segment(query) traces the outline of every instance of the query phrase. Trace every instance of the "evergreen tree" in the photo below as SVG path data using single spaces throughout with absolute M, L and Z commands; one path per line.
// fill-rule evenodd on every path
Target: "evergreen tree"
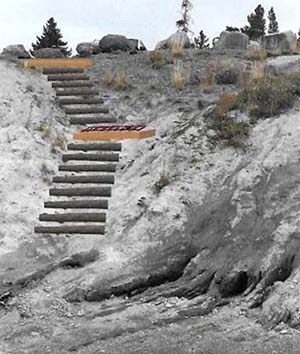
M 176 21 L 176 27 L 186 33 L 190 32 L 190 27 L 189 29 L 191 18 L 190 13 L 192 9 L 192 4 L 190 0 L 182 0 L 181 10 L 182 14 L 182 18 L 180 20 Z
M 204 33 L 202 29 L 199 34 L 199 36 L 194 38 L 194 44 L 195 48 L 203 49 L 204 48 L 209 48 L 209 39 Z
M 47 22 L 45 26 L 43 26 L 43 33 L 41 36 L 37 36 L 37 39 L 36 44 L 32 43 L 32 54 L 34 50 L 35 50 L 43 48 L 57 48 L 67 57 L 71 55 L 72 51 L 72 50 L 67 48 L 68 43 L 63 41 L 62 38 L 63 37 L 59 28 L 57 28 L 57 24 L 52 16 Z
M 236 27 L 228 26 L 226 26 L 226 31 L 231 32 L 240 32 L 240 29 Z
M 266 25 L 266 20 L 264 19 L 264 15 L 265 13 L 264 8 L 260 5 L 258 5 L 254 12 L 247 17 L 249 24 L 242 28 L 241 31 L 249 36 L 250 40 L 257 40 L 264 36 L 265 35 Z
M 268 14 L 269 23 L 268 32 L 270 34 L 274 33 L 278 33 L 279 31 L 279 26 L 277 21 L 275 12 L 273 7 L 272 6 Z

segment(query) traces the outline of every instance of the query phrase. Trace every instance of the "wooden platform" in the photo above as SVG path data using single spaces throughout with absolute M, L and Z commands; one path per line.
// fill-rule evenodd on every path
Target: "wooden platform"
M 88 58 L 76 58 L 72 59 L 66 58 L 60 58 L 56 59 L 27 59 L 23 61 L 23 67 L 26 68 L 90 68 L 92 65 L 92 60 Z
M 100 140 L 116 140 L 135 139 L 139 140 L 149 138 L 155 136 L 156 132 L 155 129 L 142 126 L 99 126 L 97 127 L 90 127 L 83 129 L 79 132 L 73 134 L 74 141 L 75 140 L 95 141 Z

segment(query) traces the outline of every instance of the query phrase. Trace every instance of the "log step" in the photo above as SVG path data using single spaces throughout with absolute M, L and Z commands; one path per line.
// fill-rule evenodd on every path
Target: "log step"
M 80 68 L 43 68 L 43 74 L 47 75 L 52 74 L 64 74 L 69 73 L 73 74 L 78 73 L 84 73 L 84 69 Z
M 116 170 L 116 165 L 114 164 L 99 164 L 89 165 L 85 164 L 83 165 L 60 165 L 58 169 L 59 171 L 72 172 L 115 172 Z
M 71 213 L 53 214 L 49 214 L 45 213 L 40 215 L 39 217 L 39 221 L 54 222 L 105 222 L 106 220 L 106 213 L 102 212 L 103 213 Z
M 65 108 L 65 113 L 71 115 L 91 114 L 104 113 L 109 113 L 109 109 L 106 107 L 102 106 L 100 107 L 89 107 L 71 108 Z
M 88 89 L 76 88 L 64 88 L 66 89 L 56 90 L 56 95 L 59 96 L 97 96 L 99 93 L 100 92 L 96 89 L 91 89 L 93 88 Z
M 98 200 L 79 200 L 59 201 L 48 201 L 44 203 L 44 207 L 46 208 L 55 209 L 108 209 L 108 200 L 106 199 L 100 199 Z
M 119 160 L 119 154 L 117 153 L 74 153 L 70 154 L 63 154 L 62 157 L 63 162 L 74 161 L 105 161 L 118 162 Z
M 65 74 L 49 74 L 48 77 L 48 81 L 66 81 L 83 80 L 89 80 L 89 76 L 88 76 L 85 74 L 77 74 L 67 73 Z
M 117 121 L 118 120 L 114 117 L 109 117 L 101 116 L 99 117 L 70 117 L 70 124 L 75 125 L 97 124 L 108 123 L 116 123 Z
M 49 191 L 50 196 L 67 196 L 71 197 L 76 196 L 96 196 L 107 197 L 111 197 L 111 187 L 90 187 L 88 188 L 51 188 Z
M 36 232 L 34 233 L 59 234 L 90 234 L 103 235 L 105 232 L 105 226 L 103 225 L 95 225 L 89 226 L 91 225 L 77 226 L 67 226 L 64 225 L 60 226 L 36 226 L 34 230 Z
M 92 87 L 95 85 L 91 82 L 87 81 L 64 81 L 60 82 L 58 81 L 52 83 L 52 88 L 66 88 L 71 87 L 75 88 L 76 87 L 80 88 L 81 87 Z
M 57 176 L 53 177 L 53 183 L 75 184 L 77 183 L 80 184 L 114 184 L 114 176 L 112 175 L 91 175 L 75 176 L 71 176 L 65 175 L 67 176 Z
M 122 146 L 121 143 L 113 143 L 107 142 L 109 143 L 99 143 L 73 144 L 75 143 L 68 144 L 68 150 L 82 151 L 121 151 Z
M 60 105 L 70 105 L 87 104 L 91 105 L 94 104 L 103 104 L 104 102 L 102 98 L 96 98 L 98 97 L 92 98 L 82 98 L 78 97 L 80 98 L 70 98 L 60 99 L 59 102 Z

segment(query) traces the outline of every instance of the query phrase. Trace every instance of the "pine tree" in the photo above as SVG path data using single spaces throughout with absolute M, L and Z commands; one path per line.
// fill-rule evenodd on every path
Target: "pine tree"
M 279 31 L 279 26 L 277 21 L 275 12 L 273 7 L 272 6 L 268 14 L 269 23 L 268 32 L 270 34 L 274 33 L 278 33 Z
M 36 44 L 32 43 L 32 54 L 34 50 L 35 50 L 43 48 L 57 48 L 67 57 L 71 55 L 72 51 L 72 50 L 67 48 L 68 43 L 63 41 L 62 38 L 63 37 L 59 28 L 57 28 L 57 24 L 52 16 L 47 22 L 45 26 L 43 26 L 43 34 L 39 37 L 38 35 L 37 38 Z
M 264 18 L 265 11 L 263 7 L 260 5 L 258 5 L 255 10 L 254 13 L 250 14 L 247 18 L 248 21 L 250 26 L 246 25 L 245 27 L 241 29 L 241 31 L 249 36 L 250 40 L 255 40 L 259 39 L 265 35 L 266 25 L 266 21 Z
M 192 4 L 190 0 L 182 0 L 181 10 L 182 14 L 182 19 L 176 21 L 176 26 L 182 31 L 186 33 L 190 32 L 190 27 L 189 29 L 191 18 L 191 17 L 190 13 L 192 9 Z
M 209 39 L 204 33 L 202 29 L 199 34 L 199 36 L 194 38 L 194 42 L 195 48 L 203 49 L 204 48 L 209 48 Z
M 236 27 L 228 26 L 226 26 L 226 31 L 231 32 L 240 32 L 240 29 Z

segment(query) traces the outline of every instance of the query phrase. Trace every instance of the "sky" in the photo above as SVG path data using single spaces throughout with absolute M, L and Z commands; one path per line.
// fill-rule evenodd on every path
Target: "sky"
M 36 35 L 41 35 L 43 26 L 50 17 L 54 17 L 65 39 L 74 50 L 79 42 L 101 39 L 105 34 L 122 34 L 131 38 L 137 38 L 143 40 L 149 50 L 154 48 L 156 43 L 176 31 L 176 22 L 180 17 L 180 7 L 182 0 L 38 0 L 11 0 L 2 2 L 0 6 L 0 49 L 11 44 L 24 44 L 27 49 L 31 48 L 31 43 L 36 41 Z M 273 6 L 277 15 L 280 30 L 291 30 L 298 33 L 300 25 L 299 17 L 300 7 L 300 0 L 264 0 L 260 1 L 254 0 L 192 0 L 193 4 L 191 29 L 196 35 L 202 29 L 211 39 L 219 34 L 228 25 L 242 27 L 247 23 L 247 15 L 253 11 L 260 2 L 267 12 Z

